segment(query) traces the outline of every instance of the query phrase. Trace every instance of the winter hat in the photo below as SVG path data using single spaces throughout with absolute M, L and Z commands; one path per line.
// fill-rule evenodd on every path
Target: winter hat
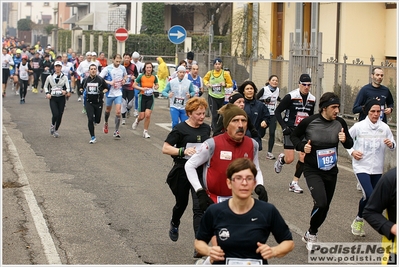
M 372 106 L 376 105 L 380 106 L 381 105 L 380 101 L 374 98 L 372 99 L 368 99 L 365 104 L 364 103 L 363 110 L 364 114 L 368 115 L 368 113 L 372 107 Z
M 140 54 L 139 53 L 135 51 L 134 53 L 133 51 L 132 58 L 136 59 L 140 58 Z
M 243 98 L 245 97 L 240 93 L 238 92 L 234 92 L 229 98 L 229 103 L 234 104 L 238 99 Z
M 299 83 L 306 82 L 311 82 L 311 77 L 307 74 L 302 74 L 300 77 Z
M 222 62 L 221 58 L 217 58 L 213 61 L 213 65 L 216 63 L 222 63 Z
M 189 60 L 193 60 L 194 58 L 194 53 L 190 51 L 190 52 L 187 53 L 187 59 Z
M 238 115 L 242 115 L 246 117 L 244 118 L 247 118 L 247 113 L 243 110 L 241 109 L 237 106 L 233 104 L 227 102 L 226 107 L 223 113 L 223 125 L 226 130 L 227 128 L 227 127 L 232 119 L 236 116 Z
M 177 69 L 178 73 L 180 71 L 182 71 L 186 72 L 186 67 L 182 66 L 179 66 Z

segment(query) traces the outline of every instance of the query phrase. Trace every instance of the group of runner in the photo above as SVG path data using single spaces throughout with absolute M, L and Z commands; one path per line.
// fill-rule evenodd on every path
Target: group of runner
M 363 87 L 355 101 L 353 112 L 360 113 L 359 122 L 350 128 L 339 115 L 340 99 L 335 93 L 327 92 L 319 99 L 319 112 L 314 114 L 316 99 L 310 92 L 312 81 L 309 74 L 301 74 L 297 88 L 280 99 L 277 75 L 272 75 L 265 86 L 259 91 L 253 82 L 247 81 L 235 92 L 230 72 L 222 67 L 222 61 L 219 57 L 214 60 L 214 69 L 207 72 L 203 79 L 198 74 L 198 65 L 192 61 L 191 51 L 185 65 L 178 66 L 175 79 L 169 80 L 160 94 L 169 98 L 172 129 L 165 141 L 162 152 L 173 157 L 174 165 L 167 178 L 167 182 L 176 200 L 170 223 L 169 236 L 172 241 L 178 241 L 180 220 L 188 204 L 189 191 L 193 201 L 193 225 L 196 239 L 194 257 L 209 256 L 209 262 L 225 262 L 244 263 L 239 258 L 244 258 L 248 261 L 267 263 L 267 259 L 284 256 L 293 249 L 292 236 L 282 217 L 274 206 L 268 203 L 268 197 L 259 165 L 258 153 L 262 148 L 262 139 L 268 127 L 270 135 L 267 159 L 275 159 L 272 153 L 277 122 L 282 126 L 284 150 L 274 163 L 275 173 L 280 173 L 284 165 L 294 162 L 295 149 L 300 153 L 293 179 L 289 186 L 289 192 L 304 193 L 298 182 L 303 172 L 314 202 L 311 212 L 309 227 L 302 238 L 310 251 L 317 240 L 318 229 L 324 223 L 334 194 L 338 172 L 338 146 L 340 142 L 353 158 L 353 168 L 364 195 L 359 203 L 359 211 L 350 228 L 354 235 L 364 236 L 362 213 L 383 171 L 385 148 L 396 149 L 396 143 L 386 122 L 393 109 L 393 99 L 389 89 L 382 85 L 383 70 L 377 67 L 372 70 L 372 83 Z M 14 66 L 21 85 L 21 104 L 25 103 L 25 98 L 30 76 L 39 77 L 34 68 L 39 66 L 44 93 L 49 101 L 52 114 L 50 134 L 57 137 L 67 99 L 76 88 L 79 101 L 83 100 L 84 111 L 87 115 L 91 145 L 97 142 L 94 125 L 100 123 L 105 101 L 103 133 L 108 135 L 112 106 L 115 105 L 115 124 L 113 138 L 121 138 L 119 127 L 124 124 L 132 109 L 136 118 L 132 125 L 134 131 L 143 119 L 143 138 L 150 138 L 149 129 L 155 94 L 159 87 L 158 77 L 154 74 L 152 62 L 141 63 L 138 52 L 113 55 L 112 64 L 96 59 L 96 52 L 87 52 L 85 58 L 70 51 L 51 60 L 49 55 L 37 53 L 30 60 L 24 54 L 18 64 L 3 48 L 3 98 L 5 94 L 4 81 L 9 79 L 9 66 Z M 266 227 L 259 240 L 255 235 L 245 236 L 251 228 L 239 215 L 248 213 L 252 219 L 263 213 L 271 218 L 259 218 L 260 227 Z M 240 247 L 232 243 L 251 242 L 252 251 L 236 252 Z M 266 243 L 270 232 L 276 237 L 279 244 L 275 247 L 268 247 Z M 205 110 L 209 106 L 212 116 L 211 126 L 204 123 Z M 271 222 L 278 223 L 282 226 L 274 230 L 266 228 Z M 240 235 L 229 240 L 229 231 L 238 231 Z M 206 85 L 208 89 L 208 99 L 200 97 Z M 253 190 L 262 202 L 254 201 L 251 194 Z M 242 224 L 244 231 L 237 229 L 235 222 Z M 36 77 L 32 87 L 37 90 L 38 84 Z M 252 130 L 247 132 L 249 120 L 253 125 Z M 210 208 L 212 203 L 222 203 L 217 206 Z M 227 220 L 231 226 L 225 230 Z M 222 219 L 219 214 L 226 214 Z

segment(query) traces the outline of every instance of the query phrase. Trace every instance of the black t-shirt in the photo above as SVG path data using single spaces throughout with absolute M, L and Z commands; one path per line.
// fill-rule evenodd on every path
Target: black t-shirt
M 205 123 L 201 124 L 198 128 L 194 128 L 190 126 L 184 121 L 176 125 L 167 137 L 165 141 L 169 144 L 178 148 L 187 146 L 187 143 L 201 143 L 210 138 L 211 129 L 209 125 Z M 178 159 L 183 160 L 183 158 L 176 156 L 172 156 L 175 160 Z
M 288 227 L 280 213 L 273 204 L 255 199 L 254 205 L 249 211 L 244 214 L 237 214 L 232 211 L 229 206 L 229 200 L 209 206 L 202 218 L 200 226 L 196 234 L 196 239 L 201 240 L 207 243 L 216 235 L 217 243 L 225 253 L 225 259 L 229 258 L 252 259 L 261 259 L 264 265 L 269 263 L 263 259 L 260 253 L 256 253 L 257 246 L 257 242 L 266 244 L 271 233 L 278 244 L 288 240 L 293 240 L 292 235 Z M 226 260 L 222 261 L 212 263 L 214 264 L 225 264 Z

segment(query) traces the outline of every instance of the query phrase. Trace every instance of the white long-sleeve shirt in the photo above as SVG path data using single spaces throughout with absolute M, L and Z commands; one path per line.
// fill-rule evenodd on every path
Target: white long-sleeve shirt
M 11 64 L 13 66 L 14 66 L 14 62 L 12 57 L 8 54 L 2 54 L 1 59 L 2 64 L 2 68 L 9 68 Z
M 362 159 L 358 160 L 352 158 L 352 165 L 355 173 L 382 174 L 384 166 L 385 150 L 388 146 L 384 142 L 385 139 L 389 139 L 393 143 L 393 147 L 388 149 L 394 150 L 396 148 L 396 144 L 392 132 L 387 124 L 379 120 L 375 124 L 371 122 L 367 116 L 365 119 L 354 124 L 349 130 L 349 132 L 354 141 L 354 145 L 351 149 L 347 149 L 350 156 L 356 150 L 363 153 Z

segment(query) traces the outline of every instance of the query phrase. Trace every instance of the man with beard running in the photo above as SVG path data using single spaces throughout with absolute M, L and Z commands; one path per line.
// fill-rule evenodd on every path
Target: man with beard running
M 238 158 L 250 158 L 256 166 L 257 172 L 256 178 L 257 184 L 255 188 L 255 193 L 258 194 L 260 200 L 268 201 L 267 193 L 263 185 L 263 176 L 259 166 L 258 153 L 258 143 L 250 137 L 245 136 L 247 125 L 247 113 L 242 109 L 232 104 L 228 103 L 223 114 L 223 125 L 226 130 L 224 133 L 209 139 L 204 142 L 196 153 L 185 163 L 185 169 L 187 176 L 199 199 L 200 208 L 205 211 L 210 204 L 222 202 L 231 198 L 232 194 L 231 190 L 226 186 L 226 170 L 228 165 L 234 160 Z M 202 183 L 201 183 L 195 169 L 203 164 L 204 169 Z
M 113 136 L 115 138 L 120 139 L 119 126 L 120 126 L 121 116 L 122 92 L 122 85 L 126 83 L 127 78 L 127 74 L 126 70 L 124 66 L 120 65 L 122 59 L 120 54 L 116 54 L 113 58 L 113 63 L 104 68 L 101 72 L 99 76 L 106 79 L 106 83 L 110 85 L 110 89 L 106 94 L 106 100 L 105 121 L 103 131 L 106 135 L 108 132 L 108 121 L 112 107 L 112 104 L 115 103 L 116 116 L 115 119 L 115 130 Z
M 123 58 L 123 64 L 126 69 L 127 75 L 127 79 L 125 83 L 122 87 L 122 105 L 121 109 L 122 115 L 122 125 L 126 125 L 126 115 L 130 115 L 130 111 L 134 104 L 133 102 L 134 96 L 134 90 L 133 85 L 135 80 L 138 75 L 136 65 L 131 62 L 131 58 L 130 53 L 124 53 Z

